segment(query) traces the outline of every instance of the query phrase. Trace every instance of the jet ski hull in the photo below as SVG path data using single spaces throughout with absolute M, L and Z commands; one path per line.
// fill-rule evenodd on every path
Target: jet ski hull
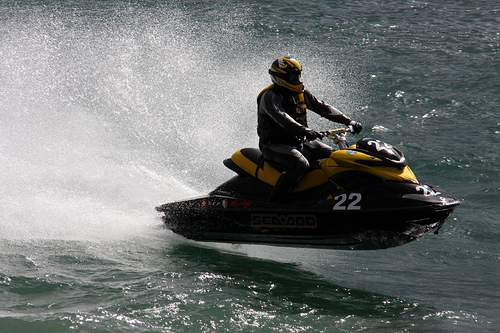
M 365 250 L 389 248 L 402 245 L 420 238 L 432 230 L 441 226 L 460 202 L 441 191 L 437 197 L 419 195 L 423 198 L 404 198 L 404 194 L 396 198 L 381 198 L 389 202 L 398 202 L 399 206 L 388 207 L 381 204 L 381 200 L 374 200 L 377 195 L 345 193 L 319 203 L 315 207 L 285 204 L 280 204 L 216 194 L 184 201 L 169 203 L 156 208 L 164 214 L 163 219 L 167 227 L 175 233 L 196 241 L 238 243 L 348 250 Z M 358 195 L 363 197 L 353 205 Z M 346 200 L 340 204 L 344 196 Z

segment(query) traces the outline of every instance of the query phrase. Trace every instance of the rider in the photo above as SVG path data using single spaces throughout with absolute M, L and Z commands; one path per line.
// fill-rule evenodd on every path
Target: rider
M 259 147 L 265 160 L 280 167 L 284 170 L 269 197 L 269 201 L 279 201 L 283 199 L 283 195 L 289 192 L 299 181 L 309 168 L 310 162 L 316 160 L 329 157 L 333 150 L 330 146 L 315 140 L 323 138 L 322 134 L 308 127 L 306 110 L 308 109 L 334 122 L 340 123 L 353 127 L 355 135 L 362 130 L 362 124 L 352 120 L 337 109 L 319 100 L 306 89 L 300 79 L 302 67 L 298 61 L 289 57 L 280 57 L 273 62 L 269 71 L 273 83 L 260 92 L 257 98 L 258 108 L 258 125 Z

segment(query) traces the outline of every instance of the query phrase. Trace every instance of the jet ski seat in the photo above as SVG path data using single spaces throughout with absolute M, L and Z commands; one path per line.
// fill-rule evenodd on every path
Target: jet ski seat
M 243 148 L 233 154 L 231 158 L 223 161 L 224 165 L 242 177 L 252 176 L 274 186 L 284 170 L 278 166 L 268 162 L 264 159 L 260 150 L 256 148 Z M 314 161 L 311 165 L 309 173 L 314 170 L 321 169 L 321 165 L 320 161 Z M 321 177 L 320 182 L 326 182 L 326 177 Z M 324 174 L 318 170 L 320 175 Z

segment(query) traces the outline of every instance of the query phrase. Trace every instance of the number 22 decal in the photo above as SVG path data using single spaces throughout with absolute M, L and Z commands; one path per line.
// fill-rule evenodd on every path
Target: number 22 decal
M 360 210 L 361 206 L 357 204 L 362 200 L 362 195 L 359 193 L 350 193 L 348 197 L 347 194 L 342 194 L 335 197 L 334 196 L 334 200 L 339 201 L 334 205 L 333 210 Z

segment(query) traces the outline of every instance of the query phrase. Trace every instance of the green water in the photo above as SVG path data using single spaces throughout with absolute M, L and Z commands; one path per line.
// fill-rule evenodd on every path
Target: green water
M 329 1 L 275 3 L 260 1 L 165 2 L 145 1 L 3 1 L 0 10 L 0 332 L 494 332 L 498 325 L 500 288 L 499 179 L 499 13 L 497 2 Z M 233 245 L 197 244 L 166 231 L 154 209 L 155 205 L 205 193 L 232 175 L 220 162 L 241 147 L 257 146 L 255 95 L 269 83 L 267 68 L 278 55 L 293 54 L 304 66 L 303 80 L 308 89 L 366 126 L 362 134 L 389 142 L 402 149 L 418 179 L 439 185 L 464 201 L 436 236 L 431 234 L 416 242 L 389 250 L 350 252 Z M 318 129 L 333 127 L 326 120 L 310 117 L 311 126 Z

